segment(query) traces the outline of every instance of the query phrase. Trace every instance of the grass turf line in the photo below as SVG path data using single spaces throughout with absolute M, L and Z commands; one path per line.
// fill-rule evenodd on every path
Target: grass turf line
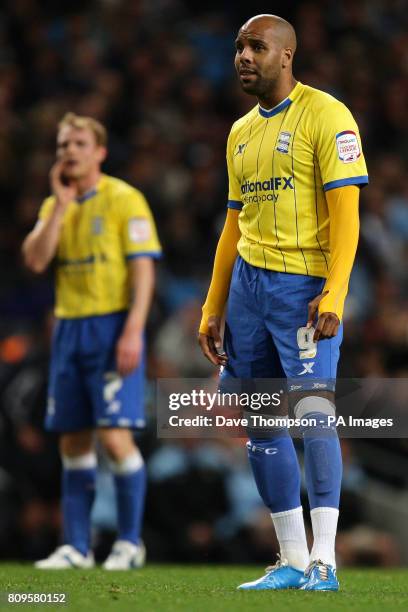
M 115 611 L 120 612 L 236 612 L 256 611 L 289 612 L 357 611 L 361 610 L 385 612 L 408 611 L 408 569 L 348 569 L 339 571 L 341 590 L 337 593 L 314 593 L 293 590 L 289 591 L 239 592 L 235 587 L 242 582 L 254 579 L 262 575 L 263 569 L 252 566 L 201 566 L 147 565 L 145 569 L 126 572 L 107 572 L 100 569 L 88 570 L 41 571 L 28 565 L 0 564 L 0 610 L 29 610 L 105 612 Z M 42 593 L 67 593 L 67 605 L 43 604 L 6 604 L 6 594 L 11 592 Z

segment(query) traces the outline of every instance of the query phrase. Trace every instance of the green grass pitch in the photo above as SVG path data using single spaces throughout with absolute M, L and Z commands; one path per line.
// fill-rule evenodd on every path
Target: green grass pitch
M 365 610 L 387 612 L 408 611 L 408 570 L 402 569 L 391 570 L 351 569 L 339 571 L 341 587 L 340 593 L 310 593 L 298 591 L 276 592 L 238 592 L 235 588 L 239 583 L 259 577 L 264 569 L 256 567 L 228 566 L 200 566 L 148 565 L 142 570 L 126 572 L 107 572 L 100 569 L 90 570 L 46 571 L 34 570 L 30 565 L 0 564 L 1 610 L 53 610 L 80 612 L 138 611 L 149 612 L 215 612 L 244 611 L 263 612 L 344 611 Z M 67 593 L 67 605 L 43 604 L 7 604 L 7 594 L 11 592 L 40 593 Z

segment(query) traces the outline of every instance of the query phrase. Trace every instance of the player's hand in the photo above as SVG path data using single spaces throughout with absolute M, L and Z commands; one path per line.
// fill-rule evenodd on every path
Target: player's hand
M 224 365 L 226 364 L 228 358 L 222 346 L 222 339 L 220 333 L 221 321 L 220 317 L 212 316 L 208 318 L 208 324 L 209 330 L 208 334 L 198 333 L 198 342 L 205 357 L 212 363 L 217 366 Z
M 143 348 L 143 337 L 142 333 L 131 330 L 127 330 L 125 329 L 118 341 L 116 347 L 116 368 L 120 376 L 124 377 L 130 374 L 140 364 Z
M 73 183 L 66 183 L 63 177 L 64 165 L 63 161 L 57 160 L 50 170 L 50 179 L 51 189 L 59 204 L 65 208 L 77 195 L 77 186 Z
M 340 323 L 339 319 L 335 313 L 329 312 L 324 312 L 319 315 L 313 338 L 314 342 L 336 336 Z M 306 327 L 309 328 L 313 326 L 318 310 L 319 303 L 328 292 L 327 291 L 318 295 L 308 304 L 308 319 Z

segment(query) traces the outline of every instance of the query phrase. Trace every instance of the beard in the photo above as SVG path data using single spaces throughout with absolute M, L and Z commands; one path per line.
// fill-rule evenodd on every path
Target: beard
M 273 77 L 269 78 L 258 76 L 254 79 L 250 80 L 246 83 L 240 78 L 240 83 L 241 87 L 245 93 L 261 98 L 267 97 L 275 89 L 279 79 L 279 75 L 274 75 Z

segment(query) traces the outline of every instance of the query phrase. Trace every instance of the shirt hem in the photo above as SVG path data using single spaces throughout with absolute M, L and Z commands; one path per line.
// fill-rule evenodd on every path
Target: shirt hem
M 129 306 L 120 308 L 104 312 L 74 315 L 69 315 L 59 314 L 57 310 L 55 310 L 55 317 L 59 320 L 72 320 L 83 319 L 96 318 L 123 313 L 127 313 L 129 309 Z
M 308 259 L 308 268 L 309 272 L 307 275 L 304 267 L 295 268 L 289 265 L 286 258 L 286 268 L 282 265 L 276 263 L 276 265 L 272 264 L 266 267 L 262 259 L 258 263 L 253 260 L 253 252 L 251 252 L 251 261 L 247 260 L 243 254 L 238 250 L 240 256 L 245 262 L 254 267 L 270 271 L 270 272 L 283 273 L 308 277 L 314 277 L 323 279 L 327 279 L 328 273 L 327 269 L 323 266 L 314 268 L 310 265 L 310 259 Z M 284 255 L 288 255 L 283 251 Z M 278 257 L 281 257 L 280 252 Z

